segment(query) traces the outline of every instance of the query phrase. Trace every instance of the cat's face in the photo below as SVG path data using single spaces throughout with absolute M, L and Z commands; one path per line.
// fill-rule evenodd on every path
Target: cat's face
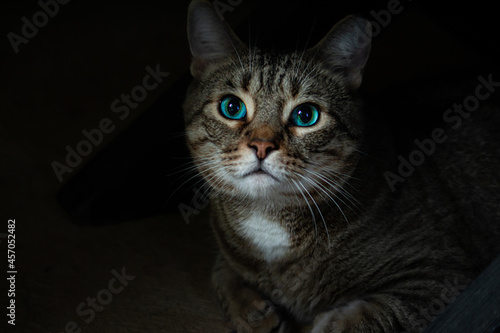
M 302 196 L 312 195 L 327 198 L 337 195 L 338 188 L 348 179 L 356 163 L 363 128 L 359 107 L 353 97 L 353 92 L 359 85 L 361 68 L 343 67 L 341 61 L 352 61 L 353 56 L 346 60 L 346 50 L 342 53 L 325 55 L 324 41 L 311 50 L 289 54 L 264 53 L 255 49 L 249 50 L 222 24 L 205 1 L 196 1 L 191 5 L 189 26 L 190 42 L 194 58 L 192 72 L 195 79 L 189 90 L 185 105 L 188 143 L 197 169 L 214 191 L 230 195 L 264 199 L 269 201 L 307 199 Z M 334 31 L 326 38 L 339 40 Z M 362 66 L 367 59 L 361 59 Z

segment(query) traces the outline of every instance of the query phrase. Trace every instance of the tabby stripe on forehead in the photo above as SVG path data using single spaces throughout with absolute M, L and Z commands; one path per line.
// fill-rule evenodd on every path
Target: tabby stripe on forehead
M 235 89 L 235 85 L 228 79 L 227 81 L 226 79 L 226 85 L 230 87 L 231 88 Z
M 300 90 L 300 81 L 299 83 L 298 79 L 295 78 L 291 80 L 291 91 L 292 97 L 296 98 Z
M 264 86 L 264 75 L 263 71 L 260 72 L 259 85 L 259 92 Z
M 251 82 L 252 75 L 250 72 L 246 72 L 242 77 L 241 83 L 240 86 L 245 90 L 243 91 L 248 92 L 249 90 L 250 80 Z
M 277 85 L 280 89 L 282 92 L 283 88 L 282 83 L 285 76 L 286 76 L 286 72 L 284 72 L 279 76 L 278 80 Z

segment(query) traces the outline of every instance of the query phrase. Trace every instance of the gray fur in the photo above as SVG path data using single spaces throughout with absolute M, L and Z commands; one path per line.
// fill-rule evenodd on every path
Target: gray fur
M 223 309 L 238 332 L 256 332 L 287 331 L 292 323 L 312 326 L 312 332 L 421 332 L 428 320 L 422 313 L 434 299 L 439 298 L 448 282 L 459 284 L 448 296 L 453 297 L 499 253 L 499 215 L 498 148 L 488 142 L 497 138 L 481 129 L 491 120 L 484 117 L 470 123 L 446 145 L 439 148 L 431 163 L 426 163 L 393 194 L 382 177 L 387 166 L 384 161 L 392 161 L 391 150 L 375 127 L 365 123 L 362 108 L 355 91 L 361 82 L 361 74 L 369 52 L 369 33 L 364 20 L 350 17 L 341 22 L 316 46 L 304 52 L 284 54 L 245 48 L 222 22 L 213 29 L 202 23 L 204 15 L 215 18 L 206 1 L 196 0 L 190 5 L 189 34 L 193 55 L 192 82 L 184 105 L 188 144 L 198 171 L 203 177 L 210 192 L 213 229 L 221 250 L 212 279 Z M 322 111 L 318 124 L 305 129 L 290 125 L 287 119 L 294 106 L 304 102 L 314 102 Z M 248 114 L 245 120 L 226 120 L 219 112 L 219 101 L 228 94 L 238 96 L 248 105 Z M 277 147 L 260 163 L 249 143 L 253 140 L 270 141 Z M 487 145 L 490 150 L 477 157 L 470 145 Z M 261 167 L 265 175 L 245 174 L 253 169 L 249 166 Z

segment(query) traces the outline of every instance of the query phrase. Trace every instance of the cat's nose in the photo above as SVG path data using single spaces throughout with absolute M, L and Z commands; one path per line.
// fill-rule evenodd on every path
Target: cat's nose
M 277 145 L 272 142 L 268 141 L 263 141 L 253 140 L 248 144 L 250 148 L 253 148 L 256 152 L 257 157 L 261 160 L 265 159 L 268 154 L 272 151 L 277 149 Z

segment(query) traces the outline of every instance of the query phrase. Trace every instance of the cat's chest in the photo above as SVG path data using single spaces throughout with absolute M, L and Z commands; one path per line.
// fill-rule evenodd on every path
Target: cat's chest
M 270 262 L 278 260 L 288 254 L 293 244 L 292 242 L 291 235 L 279 222 L 274 221 L 260 213 L 254 213 L 240 220 L 239 220 L 236 226 L 238 233 L 249 242 L 250 242 L 266 261 Z

